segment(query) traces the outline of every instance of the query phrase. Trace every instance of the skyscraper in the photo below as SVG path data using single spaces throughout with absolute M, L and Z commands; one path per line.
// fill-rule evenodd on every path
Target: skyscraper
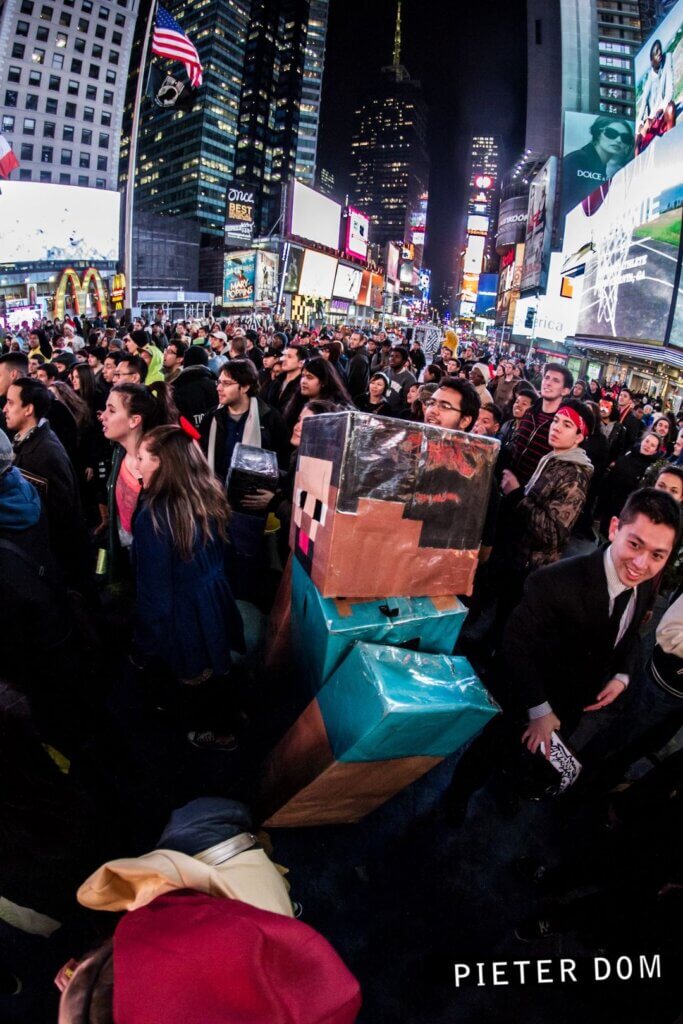
M 643 36 L 640 17 L 640 5 L 638 0 L 619 0 L 618 4 L 611 0 L 597 0 L 596 6 L 599 59 L 599 111 L 633 120 L 635 113 L 635 89 L 633 61 L 642 44 Z
M 50 0 L 9 0 L 0 6 L 0 100 L 3 110 L 0 131 L 8 138 L 21 165 L 18 174 L 19 179 L 113 189 L 117 188 L 118 152 L 129 59 L 139 0 L 119 0 L 115 3 L 94 0 Z
M 355 121 L 352 142 L 352 202 L 370 216 L 372 221 L 371 242 L 382 247 L 389 241 L 402 241 L 410 238 L 411 215 L 418 207 L 428 188 L 429 164 L 426 148 L 427 124 L 427 110 L 420 83 L 412 79 L 401 61 L 401 5 L 399 0 L 392 65 L 381 69 L 355 112 Z
M 498 209 L 500 167 L 502 155 L 500 138 L 496 135 L 477 133 L 471 139 L 468 157 L 468 186 L 466 202 L 456 247 L 454 300 L 458 300 L 453 311 L 462 315 L 472 315 L 478 289 L 479 274 L 496 272 L 498 259 L 495 249 L 495 239 Z

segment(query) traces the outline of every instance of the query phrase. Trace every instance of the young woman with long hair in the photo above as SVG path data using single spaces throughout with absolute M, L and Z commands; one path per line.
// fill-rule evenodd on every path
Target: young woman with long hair
M 108 575 L 111 583 L 125 578 L 128 561 L 121 557 L 123 551 L 130 551 L 133 538 L 133 521 L 137 508 L 142 487 L 137 470 L 137 452 L 143 435 L 152 428 L 177 421 L 178 413 L 167 385 L 157 384 L 150 387 L 140 384 L 116 384 L 109 393 L 101 421 L 105 437 L 115 444 L 111 471 L 107 487 L 109 536 L 109 558 Z
M 241 617 L 225 574 L 225 551 L 229 510 L 225 493 L 196 442 L 197 431 L 183 419 L 180 426 L 168 425 L 152 429 L 142 437 L 136 456 L 137 473 L 145 490 L 133 528 L 133 556 L 136 583 L 135 622 L 133 641 L 133 660 L 138 666 L 156 665 L 169 674 L 172 681 L 203 687 L 210 679 L 225 676 L 231 667 L 231 651 L 245 651 Z M 190 733 L 191 740 L 201 745 L 222 745 L 215 735 Z M 194 723 L 207 730 L 211 722 Z

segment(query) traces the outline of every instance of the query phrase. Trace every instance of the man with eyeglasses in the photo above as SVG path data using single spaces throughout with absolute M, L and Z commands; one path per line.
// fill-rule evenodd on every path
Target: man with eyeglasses
M 112 381 L 114 386 L 121 384 L 139 384 L 144 383 L 147 371 L 147 365 L 141 357 L 136 355 L 124 354 L 118 363 L 112 375 Z
M 479 414 L 481 403 L 475 389 L 469 381 L 448 377 L 443 379 L 434 394 L 423 403 L 425 411 L 425 423 L 429 425 L 470 432 Z

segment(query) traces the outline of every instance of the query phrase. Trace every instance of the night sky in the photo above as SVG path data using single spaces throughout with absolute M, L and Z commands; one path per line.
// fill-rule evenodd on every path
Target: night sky
M 500 133 L 505 147 L 503 166 L 512 164 L 523 147 L 526 94 L 526 6 L 523 0 L 480 0 L 469 5 L 403 0 L 402 61 L 412 76 L 421 81 L 430 111 L 430 194 L 425 262 L 433 271 L 432 298 L 437 298 L 452 269 L 456 227 L 463 210 L 468 138 L 473 131 Z M 342 197 L 349 185 L 350 153 L 354 105 L 367 89 L 367 78 L 377 68 L 391 63 L 397 0 L 330 0 L 330 5 L 318 164 L 336 174 L 336 190 Z

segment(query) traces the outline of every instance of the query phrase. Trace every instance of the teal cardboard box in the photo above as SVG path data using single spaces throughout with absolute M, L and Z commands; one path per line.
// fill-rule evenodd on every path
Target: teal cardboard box
M 398 648 L 358 642 L 316 696 L 333 756 L 336 762 L 365 762 L 419 756 L 445 757 L 455 752 L 478 734 L 499 709 L 465 658 L 415 652 Z
M 347 598 L 323 598 L 303 567 L 293 558 L 292 593 L 292 637 L 294 658 L 313 692 L 317 692 L 344 659 L 354 642 L 362 641 L 439 654 L 451 654 L 468 611 L 456 596 L 385 598 L 372 600 Z

